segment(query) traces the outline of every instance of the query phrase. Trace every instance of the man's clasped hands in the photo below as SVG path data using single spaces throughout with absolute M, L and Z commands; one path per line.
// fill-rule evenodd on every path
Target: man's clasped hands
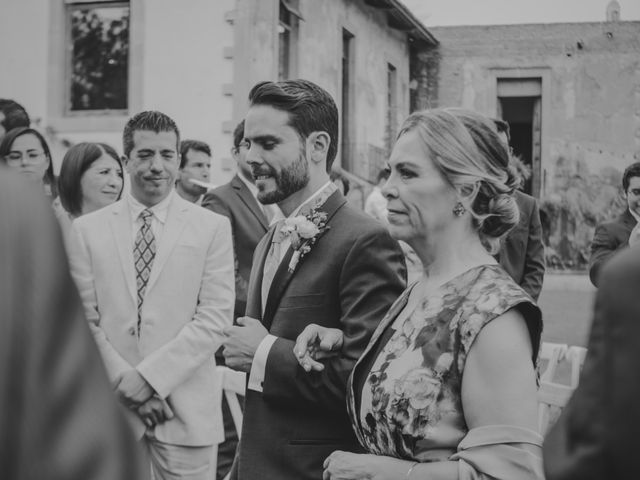
M 122 400 L 125 405 L 137 414 L 148 428 L 152 428 L 159 424 L 171 419 L 174 415 L 172 410 L 167 401 L 159 397 L 153 389 L 140 373 L 134 367 L 124 373 L 116 384 L 115 391 Z

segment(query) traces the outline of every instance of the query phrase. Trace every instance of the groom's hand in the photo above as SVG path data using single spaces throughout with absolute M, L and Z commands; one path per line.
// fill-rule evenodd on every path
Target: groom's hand
M 237 320 L 237 325 L 226 328 L 224 332 L 226 337 L 223 343 L 224 348 L 223 353 L 226 365 L 235 370 L 246 372 L 250 372 L 255 352 L 262 341 L 269 333 L 259 320 L 249 317 L 239 317 Z

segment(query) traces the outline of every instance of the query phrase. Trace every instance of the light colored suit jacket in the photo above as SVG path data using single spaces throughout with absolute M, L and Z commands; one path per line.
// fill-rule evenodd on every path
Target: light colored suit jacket
M 135 367 L 161 397 L 167 398 L 174 411 L 175 418 L 156 427 L 155 434 L 159 441 L 180 445 L 210 445 L 222 441 L 223 435 L 219 405 L 215 400 L 217 393 L 214 353 L 220 346 L 225 326 L 231 325 L 234 300 L 234 274 L 231 230 L 228 219 L 192 204 L 173 194 L 163 232 L 152 268 L 141 313 L 140 337 L 136 335 L 137 315 L 136 277 L 133 259 L 133 240 L 131 212 L 125 199 L 74 221 L 69 242 L 71 270 L 80 292 L 88 321 L 103 357 L 110 380 L 115 383 L 126 370 Z M 138 434 L 144 433 L 144 426 L 136 415 L 134 422 Z

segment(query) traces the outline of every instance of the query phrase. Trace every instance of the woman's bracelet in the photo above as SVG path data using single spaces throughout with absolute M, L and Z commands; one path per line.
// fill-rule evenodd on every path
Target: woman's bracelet
M 409 468 L 406 474 L 406 477 L 404 477 L 408 480 L 410 477 L 413 470 L 419 463 L 420 462 L 414 462 Z

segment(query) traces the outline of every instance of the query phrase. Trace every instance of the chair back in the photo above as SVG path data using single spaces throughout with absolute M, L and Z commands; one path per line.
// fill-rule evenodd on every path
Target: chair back
M 588 350 L 583 347 L 543 342 L 540 351 L 540 362 L 546 361 L 546 365 L 540 376 L 540 385 L 538 391 L 538 425 L 540 434 L 544 436 L 552 425 L 557 419 L 578 385 L 581 370 Z M 567 361 L 570 367 L 568 383 L 557 381 L 564 380 L 566 368 L 562 368 Z

